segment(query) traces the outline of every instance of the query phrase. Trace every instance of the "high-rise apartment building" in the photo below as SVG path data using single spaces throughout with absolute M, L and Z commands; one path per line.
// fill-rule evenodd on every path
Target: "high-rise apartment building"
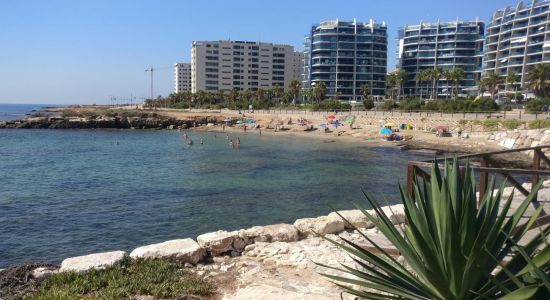
M 287 88 L 293 79 L 300 80 L 302 69 L 302 53 L 294 51 L 293 47 L 289 45 L 280 45 L 269 43 L 246 41 L 193 41 L 191 56 L 191 92 L 204 91 L 229 90 L 247 90 L 270 89 L 276 86 Z
M 366 23 L 354 21 L 348 22 L 336 20 L 329 20 L 313 26 L 304 41 L 303 88 L 310 88 L 322 81 L 327 85 L 327 97 L 343 100 L 362 100 L 361 87 L 365 84 L 369 86 L 372 97 L 376 99 L 384 97 L 385 91 L 385 86 L 387 66 L 387 28 L 385 23 L 376 23 L 373 19 Z
M 464 78 L 459 85 L 458 94 L 463 96 L 477 94 L 478 90 L 477 86 L 482 70 L 483 47 L 484 37 L 484 23 L 478 20 L 468 22 L 458 21 L 450 22 L 422 23 L 416 25 L 408 25 L 398 31 L 398 67 L 408 73 L 408 80 L 403 86 L 405 97 L 426 97 L 431 94 L 433 85 L 419 80 L 418 75 L 421 71 L 437 68 L 444 70 L 460 68 L 464 71 Z M 448 96 L 452 94 L 454 84 L 442 77 L 436 86 L 438 96 Z
M 174 65 L 174 92 L 179 93 L 187 91 L 191 91 L 191 63 L 178 63 Z
M 503 77 L 512 72 L 520 76 L 520 82 L 515 83 L 525 89 L 528 78 L 527 74 L 535 65 L 544 62 L 550 62 L 550 0 L 534 0 L 526 5 L 522 2 L 513 7 L 508 7 L 496 11 L 493 16 L 490 23 L 487 27 L 486 33 L 485 62 L 484 70 L 486 73 L 493 72 Z M 498 87 L 501 92 L 505 91 L 506 80 Z

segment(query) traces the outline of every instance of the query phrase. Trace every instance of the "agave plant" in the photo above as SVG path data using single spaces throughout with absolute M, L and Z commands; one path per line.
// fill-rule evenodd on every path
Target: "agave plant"
M 540 187 L 540 182 L 512 214 L 510 208 L 513 198 L 513 192 L 502 204 L 504 183 L 497 191 L 485 193 L 481 206 L 477 208 L 475 178 L 472 170 L 467 163 L 462 173 L 456 159 L 451 163 L 446 163 L 443 173 L 435 162 L 432 166 L 431 179 L 415 183 L 413 196 L 400 189 L 407 220 L 400 231 L 383 211 L 381 207 L 368 193 L 363 192 L 374 210 L 372 214 L 359 207 L 369 220 L 373 222 L 400 253 L 407 264 L 401 263 L 363 234 L 364 238 L 374 245 L 380 253 L 375 254 L 344 238 L 342 242 L 326 239 L 350 253 L 357 266 L 336 267 L 321 265 L 345 273 L 341 275 L 322 274 L 351 294 L 368 299 L 518 299 L 542 298 L 550 294 L 550 248 L 546 242 L 550 229 L 546 228 L 523 247 L 516 244 L 523 237 L 540 213 L 542 206 L 524 223 L 520 223 L 529 204 Z M 495 181 L 493 177 L 488 184 L 488 191 L 494 191 Z

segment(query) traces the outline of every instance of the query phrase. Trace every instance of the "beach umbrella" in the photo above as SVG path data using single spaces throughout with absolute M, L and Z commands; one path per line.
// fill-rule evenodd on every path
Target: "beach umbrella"
M 235 123 L 239 124 L 244 123 L 242 122 L 244 121 L 240 120 Z
M 398 126 L 394 123 L 390 123 L 392 122 L 384 124 L 384 127 L 394 127 Z
M 327 115 L 326 118 L 329 119 L 335 119 L 337 118 L 333 115 Z
M 394 132 L 390 129 L 388 128 L 384 128 L 380 130 L 379 133 L 380 134 L 388 134 L 388 135 L 393 133 Z
M 328 125 L 325 123 L 320 124 L 321 127 L 325 127 Z
M 438 125 L 434 128 L 437 130 L 447 130 L 447 126 L 443 125 L 439 124 L 441 125 Z
M 340 126 L 344 126 L 342 125 L 344 124 L 337 122 L 330 124 L 332 125 L 336 128 Z

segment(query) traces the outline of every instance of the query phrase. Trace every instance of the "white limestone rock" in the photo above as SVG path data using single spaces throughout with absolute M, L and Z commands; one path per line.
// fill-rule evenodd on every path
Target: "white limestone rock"
M 299 219 L 294 222 L 294 226 L 302 235 L 308 236 L 318 234 L 322 235 L 331 234 L 335 234 L 344 231 L 345 227 L 344 225 L 344 221 L 340 218 L 331 217 L 327 216 L 322 216 L 315 218 L 307 218 Z
M 187 238 L 183 239 L 172 240 L 160 243 L 148 245 L 136 248 L 131 252 L 130 257 L 135 258 L 150 258 L 171 257 L 175 257 L 186 263 L 196 264 L 205 257 L 205 250 L 196 242 L 193 239 Z
M 71 271 L 80 272 L 86 271 L 92 268 L 100 270 L 110 266 L 122 260 L 127 253 L 124 251 L 114 251 L 110 252 L 96 253 L 82 256 L 67 258 L 62 261 L 60 271 L 63 272 Z
M 346 229 L 350 229 L 354 226 L 357 228 L 371 228 L 375 225 L 367 219 L 364 213 L 360 210 L 342 210 L 337 212 L 349 222 L 344 221 L 344 225 Z M 327 216 L 334 218 L 341 218 L 336 212 L 332 212 Z
M 393 225 L 394 224 L 401 224 L 406 222 L 406 217 L 405 213 L 404 206 L 403 204 L 395 204 L 397 205 L 386 206 L 382 207 L 382 211 L 389 217 Z
M 219 230 L 221 231 L 212 232 L 200 235 L 196 238 L 199 245 L 207 250 L 214 256 L 218 256 L 229 251 L 234 250 L 233 245 L 234 240 L 237 234 L 236 232 L 230 232 Z
M 239 237 L 240 237 L 252 240 L 255 242 L 278 242 L 276 241 L 286 242 L 299 241 L 299 232 L 293 225 L 289 224 L 275 224 L 273 225 L 261 226 L 257 226 L 244 230 L 239 231 Z

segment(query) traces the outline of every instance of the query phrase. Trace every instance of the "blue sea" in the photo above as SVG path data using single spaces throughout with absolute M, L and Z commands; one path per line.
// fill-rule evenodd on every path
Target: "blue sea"
M 298 218 L 324 215 L 335 209 L 353 208 L 353 202 L 366 205 L 361 189 L 371 191 L 381 202 L 398 203 L 397 183 L 405 180 L 407 160 L 427 157 L 393 148 L 375 147 L 338 141 L 267 135 L 259 136 L 255 131 L 232 136 L 241 140 L 241 149 L 228 148 L 225 134 L 189 132 L 195 144 L 189 147 L 178 131 L 100 130 L 32 130 L 0 129 L 0 246 L 0 267 L 27 261 L 59 262 L 66 257 L 111 250 L 131 250 L 138 246 L 177 238 L 194 237 L 200 234 L 221 229 L 232 230 L 253 226 L 293 221 Z M 198 142 L 202 137 L 204 144 Z
M 26 117 L 30 114 L 37 113 L 45 107 L 60 106 L 60 105 L 33 104 L 0 104 L 0 121 L 14 120 L 18 119 L 22 119 Z

